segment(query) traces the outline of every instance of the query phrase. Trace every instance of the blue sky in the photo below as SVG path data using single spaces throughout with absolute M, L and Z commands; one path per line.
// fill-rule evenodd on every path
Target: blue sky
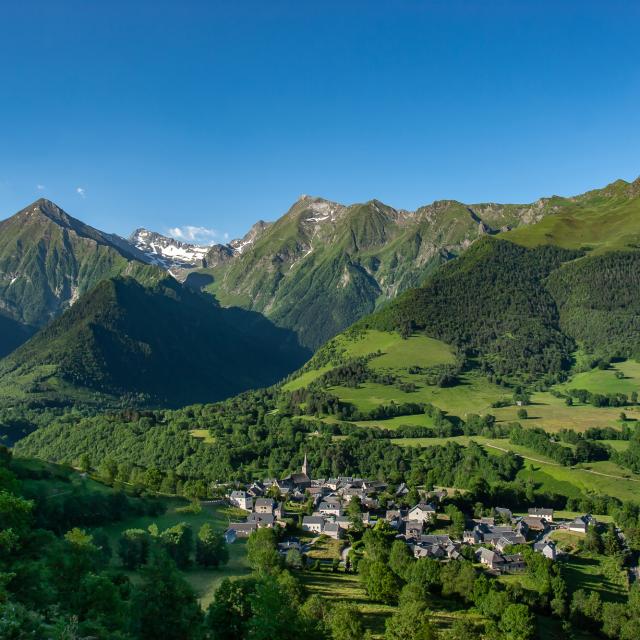
M 0 217 L 6 217 L 42 195 L 55 201 L 72 214 L 104 230 L 127 234 L 139 225 L 162 231 L 189 226 L 209 230 L 201 236 L 208 241 L 241 235 L 256 219 L 276 219 L 304 192 L 348 203 L 378 198 L 394 206 L 412 209 L 435 199 L 452 198 L 468 201 L 531 201 L 542 195 L 578 193 L 621 177 L 630 181 L 640 175 L 640 3 L 630 1 L 402 1 L 173 1 L 26 0 L 0 3 Z

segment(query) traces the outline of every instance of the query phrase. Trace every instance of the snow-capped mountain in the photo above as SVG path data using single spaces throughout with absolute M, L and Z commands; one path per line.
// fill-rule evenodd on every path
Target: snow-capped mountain
M 138 228 L 127 240 L 145 255 L 147 261 L 168 270 L 173 269 L 190 269 L 204 267 L 213 267 L 240 255 L 249 248 L 270 224 L 263 221 L 257 221 L 246 235 L 239 239 L 235 239 L 226 244 L 218 244 L 205 246 L 183 242 L 143 228 Z
M 143 228 L 139 228 L 130 236 L 129 241 L 148 258 L 149 262 L 166 269 L 177 268 L 193 268 L 205 266 L 205 258 L 211 247 L 185 243 Z

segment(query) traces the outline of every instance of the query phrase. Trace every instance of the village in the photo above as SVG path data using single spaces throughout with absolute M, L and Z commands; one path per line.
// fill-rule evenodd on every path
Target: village
M 461 537 L 436 530 L 441 505 L 449 495 L 446 490 L 421 492 L 419 502 L 412 506 L 404 506 L 410 489 L 403 483 L 393 493 L 395 500 L 382 507 L 378 495 L 390 489 L 383 481 L 351 477 L 311 479 L 306 457 L 300 472 L 291 474 L 282 479 L 267 479 L 230 492 L 227 497 L 231 505 L 248 513 L 244 522 L 230 522 L 224 538 L 231 545 L 237 538 L 247 538 L 259 528 L 281 528 L 282 534 L 278 549 L 283 556 L 293 549 L 303 555 L 321 536 L 338 541 L 348 537 L 348 532 L 374 526 L 382 520 L 396 533 L 396 539 L 404 541 L 415 558 L 430 558 L 446 562 L 463 557 L 473 559 L 489 572 L 497 575 L 523 572 L 526 568 L 523 552 L 511 552 L 516 545 L 530 545 L 534 551 L 554 562 L 560 553 L 550 535 L 555 529 L 584 534 L 597 523 L 589 513 L 571 520 L 555 518 L 553 509 L 535 507 L 528 509 L 527 515 L 515 515 L 508 508 L 494 507 L 492 516 L 468 520 Z M 345 540 L 341 555 L 342 567 L 349 568 L 348 552 L 350 544 Z M 302 533 L 307 542 L 303 543 L 295 533 Z M 302 507 L 311 505 L 311 513 L 305 513 Z M 297 509 L 286 510 L 285 505 L 297 505 Z

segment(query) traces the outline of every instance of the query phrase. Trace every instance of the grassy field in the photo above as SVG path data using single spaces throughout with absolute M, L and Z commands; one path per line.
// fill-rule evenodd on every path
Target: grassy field
M 629 395 L 634 391 L 640 392 L 640 363 L 634 360 L 626 360 L 626 361 L 614 364 L 607 370 L 596 369 L 576 374 L 571 380 L 556 387 L 562 391 L 569 389 L 585 389 L 593 393 L 611 394 L 622 393 Z M 615 373 L 622 373 L 625 377 L 617 378 Z
M 358 575 L 346 574 L 341 572 L 333 573 L 327 570 L 315 572 L 306 571 L 299 574 L 305 586 L 310 594 L 318 594 L 332 602 L 348 602 L 356 605 L 362 614 L 365 627 L 371 632 L 374 638 L 383 638 L 385 626 L 385 620 L 395 612 L 396 607 L 370 601 L 359 580 Z M 478 615 L 470 614 L 462 603 L 457 603 L 435 597 L 428 604 L 432 612 L 430 619 L 437 628 L 441 630 L 448 628 L 457 617 L 467 616 L 479 620 Z
M 212 437 L 208 429 L 190 429 L 190 434 L 195 438 L 202 440 L 204 443 L 211 444 L 215 442 L 215 437 Z
M 604 601 L 625 601 L 628 591 L 625 572 L 618 567 L 615 559 L 606 556 L 583 553 L 566 555 L 561 557 L 563 573 L 570 592 L 581 588 L 599 593 Z
M 401 379 L 406 382 L 412 382 L 419 386 L 415 392 L 404 392 L 394 386 L 374 383 L 363 383 L 357 388 L 337 386 L 330 388 L 331 392 L 339 396 L 343 401 L 352 403 L 362 411 L 369 410 L 381 404 L 389 404 L 393 399 L 396 403 L 405 402 L 420 402 L 431 403 L 446 412 L 463 418 L 470 413 L 484 414 L 490 412 L 492 403 L 506 396 L 504 389 L 490 383 L 484 377 L 472 372 L 461 375 L 461 384 L 452 387 L 442 388 L 424 384 L 423 377 L 418 374 L 412 375 L 405 372 Z M 380 423 L 384 427 L 384 421 Z
M 131 518 L 103 528 L 109 537 L 114 554 L 113 564 L 118 564 L 117 551 L 118 539 L 124 530 L 134 528 L 147 529 L 149 525 L 156 523 L 161 531 L 181 522 L 185 522 L 191 525 L 195 536 L 201 525 L 207 522 L 213 524 L 216 529 L 222 531 L 226 529 L 229 521 L 239 515 L 237 510 L 217 506 L 203 505 L 200 513 L 178 513 L 177 509 L 188 504 L 185 500 L 179 499 L 166 498 L 167 512 L 157 517 L 147 516 Z M 182 573 L 196 593 L 202 606 L 206 608 L 211 601 L 215 591 L 224 578 L 231 578 L 250 574 L 246 558 L 246 541 L 238 540 L 229 546 L 230 559 L 228 564 L 221 568 L 208 570 L 194 567 Z M 136 573 L 130 572 L 132 579 L 136 579 Z M 246 513 L 242 512 L 244 517 Z
M 379 351 L 383 354 L 374 358 L 369 362 L 372 369 L 406 373 L 407 368 L 412 366 L 427 367 L 442 364 L 450 364 L 455 362 L 455 357 L 451 347 L 443 342 L 424 336 L 413 336 L 407 339 L 402 339 L 398 333 L 390 333 L 374 330 L 370 330 L 354 336 L 350 334 L 341 335 L 334 339 L 339 350 L 344 350 L 344 357 L 349 358 L 364 357 Z M 291 391 L 306 386 L 330 369 L 332 365 L 323 365 L 322 367 L 305 372 L 300 376 L 284 385 L 284 390 Z
M 523 421 L 517 418 L 518 407 L 514 406 L 492 409 L 491 412 L 496 416 L 497 420 L 503 422 L 520 421 L 526 426 L 539 426 L 550 432 L 554 432 L 564 428 L 571 428 L 577 431 L 583 431 L 592 427 L 610 426 L 620 427 L 620 408 L 597 407 L 578 403 L 571 406 L 566 405 L 564 399 L 555 397 L 550 392 L 536 392 L 531 395 L 531 404 L 526 407 L 529 417 Z M 640 407 L 624 408 L 624 410 L 630 419 L 640 419 Z
M 640 475 L 635 474 L 609 461 L 585 463 L 569 468 L 556 463 L 544 456 L 522 446 L 512 444 L 506 439 L 492 439 L 475 436 L 458 436 L 451 438 L 400 438 L 392 440 L 393 445 L 422 447 L 437 446 L 453 441 L 465 447 L 471 439 L 485 447 L 489 453 L 499 455 L 502 450 L 514 451 L 525 459 L 525 464 L 517 476 L 525 480 L 531 478 L 543 490 L 560 494 L 570 497 L 579 497 L 581 493 L 596 493 L 609 495 L 634 502 L 640 502 Z

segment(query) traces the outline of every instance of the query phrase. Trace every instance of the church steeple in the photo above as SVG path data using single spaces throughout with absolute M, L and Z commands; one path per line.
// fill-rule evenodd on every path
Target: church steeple
M 301 469 L 301 473 L 310 477 L 309 474 L 309 467 L 306 452 L 305 454 L 303 464 Z

